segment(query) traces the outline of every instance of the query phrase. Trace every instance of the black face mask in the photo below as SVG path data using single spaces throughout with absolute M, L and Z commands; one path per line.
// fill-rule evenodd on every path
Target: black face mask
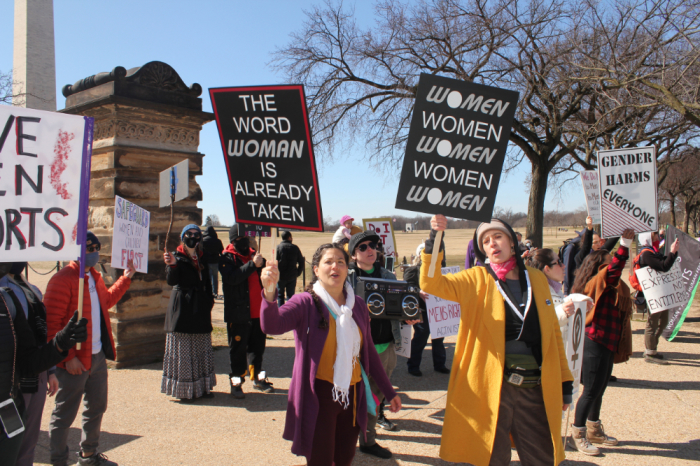
M 27 266 L 27 262 L 14 262 L 10 270 L 10 274 L 15 275 L 21 274 Z
M 250 246 L 248 238 L 243 237 L 245 238 L 241 238 L 234 241 L 234 247 L 239 253 L 243 254 L 247 254 L 250 250 Z
M 185 237 L 184 240 L 185 245 L 190 248 L 195 248 L 200 241 L 201 237 Z

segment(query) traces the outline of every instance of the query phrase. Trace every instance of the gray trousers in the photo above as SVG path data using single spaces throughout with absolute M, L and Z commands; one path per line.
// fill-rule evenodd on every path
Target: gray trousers
M 392 342 L 384 352 L 378 354 L 388 378 L 390 378 L 397 364 L 397 357 L 394 344 Z M 360 435 L 360 445 L 365 446 L 373 446 L 376 442 L 376 430 L 377 416 L 374 416 L 368 413 L 367 424 L 366 441 L 364 440 L 363 435 Z M 384 400 L 384 396 L 375 382 L 369 374 L 368 377 L 371 391 L 378 397 L 378 403 L 380 403 Z
M 511 461 L 511 448 L 510 435 L 512 435 L 522 466 L 551 466 L 554 462 L 554 453 L 552 439 L 546 413 L 541 387 L 527 389 L 516 387 L 504 381 L 502 385 L 496 433 L 489 466 L 507 466 Z
M 657 350 L 659 339 L 663 331 L 668 324 L 669 316 L 669 311 L 667 310 L 652 314 L 648 313 L 648 318 L 645 329 L 645 344 L 646 350 L 655 351 Z
M 69 429 L 77 415 L 81 402 L 85 402 L 82 417 L 82 432 L 80 446 L 82 452 L 91 453 L 97 452 L 102 418 L 107 408 L 108 388 L 108 372 L 104 353 L 92 354 L 91 369 L 79 375 L 72 375 L 62 368 L 57 368 L 56 373 L 59 382 L 59 386 L 49 427 L 51 464 L 63 464 L 68 460 L 69 452 L 67 441 Z
M 25 432 L 16 462 L 16 466 L 32 466 L 34 462 L 34 458 L 35 448 L 38 441 L 43 411 L 47 393 L 47 372 L 42 372 L 38 378 L 38 392 L 23 394 L 25 406 L 24 418 Z

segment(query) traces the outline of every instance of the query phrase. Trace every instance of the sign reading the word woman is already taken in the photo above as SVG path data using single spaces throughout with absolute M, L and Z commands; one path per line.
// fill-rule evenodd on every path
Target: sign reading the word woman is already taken
M 281 85 L 273 86 L 238 87 L 209 89 L 222 145 L 234 207 L 236 221 L 240 223 L 315 231 L 323 231 L 323 221 L 316 169 L 304 94 L 302 85 Z
M 646 147 L 598 151 L 598 163 L 602 225 L 601 231 L 603 238 L 621 236 L 624 229 L 630 228 L 639 233 L 658 230 L 658 197 L 656 161 L 654 146 Z
M 510 130 L 518 99 L 517 92 L 462 81 L 428 74 L 421 74 L 407 143 L 396 203 L 396 208 L 432 214 L 440 213 L 451 217 L 481 221 L 487 221 L 491 218 L 510 134 Z

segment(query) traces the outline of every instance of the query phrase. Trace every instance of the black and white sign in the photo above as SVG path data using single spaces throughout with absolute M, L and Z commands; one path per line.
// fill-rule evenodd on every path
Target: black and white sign
M 315 163 L 304 93 L 302 85 L 282 85 L 210 89 L 210 94 L 222 145 L 237 222 L 314 231 L 323 231 L 321 204 Z
M 519 93 L 516 92 L 428 74 L 421 74 L 409 133 L 396 204 L 396 208 L 432 214 L 440 213 L 451 217 L 482 221 L 487 221 L 491 218 Z
M 598 165 L 602 220 L 602 238 L 621 236 L 624 229 L 631 228 L 637 233 L 657 231 L 658 207 L 658 197 L 656 161 L 654 146 L 646 147 L 611 150 L 598 152 Z

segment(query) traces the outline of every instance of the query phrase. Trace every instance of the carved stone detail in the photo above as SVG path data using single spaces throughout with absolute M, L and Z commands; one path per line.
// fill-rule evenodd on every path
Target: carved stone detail
M 121 120 L 111 120 L 97 121 L 95 125 L 94 140 L 96 142 L 103 139 L 116 138 L 121 138 L 175 145 L 180 146 L 197 148 L 199 144 L 199 130 L 174 127 L 162 125 L 157 125 Z

